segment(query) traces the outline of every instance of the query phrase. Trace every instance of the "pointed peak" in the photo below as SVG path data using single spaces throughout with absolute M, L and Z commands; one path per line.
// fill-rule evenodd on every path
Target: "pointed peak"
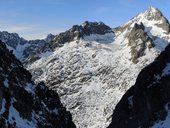
M 46 42 L 51 42 L 55 37 L 55 35 L 54 35 L 50 33 L 50 34 L 47 35 L 45 39 Z
M 147 18 L 149 20 L 159 20 L 163 17 L 162 12 L 158 9 L 152 6 L 151 6 L 143 13 L 145 18 Z
M 160 12 L 160 10 L 158 8 L 151 6 L 149 7 L 148 7 L 147 11 L 152 12 Z

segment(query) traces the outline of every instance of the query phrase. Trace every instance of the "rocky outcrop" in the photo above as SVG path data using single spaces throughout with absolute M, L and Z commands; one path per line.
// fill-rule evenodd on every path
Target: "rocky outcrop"
M 0 32 L 0 40 L 4 42 L 9 46 L 15 49 L 19 43 L 20 44 L 23 45 L 27 42 L 24 38 L 20 37 L 19 36 L 17 33 L 8 33 L 7 31 L 4 31 Z
M 160 120 L 164 120 L 167 114 L 166 110 L 165 109 L 165 105 L 169 102 L 170 98 L 170 84 L 169 86 L 170 80 L 170 45 L 168 45 L 164 51 L 155 60 L 155 61 L 141 71 L 137 78 L 135 85 L 128 90 L 117 105 L 112 116 L 112 122 L 108 128 L 148 128 L 153 125 L 156 121 Z
M 140 57 L 141 57 L 145 54 L 145 50 L 148 49 L 150 49 L 154 47 L 154 44 L 152 40 L 147 34 L 144 30 L 145 30 L 145 28 L 143 24 L 141 23 L 140 25 L 136 23 L 135 24 L 133 28 L 129 34 L 128 38 L 129 42 L 128 44 L 131 48 L 131 57 L 132 55 L 131 59 L 133 63 L 137 63 L 139 58 Z
M 50 33 L 51 34 L 48 34 L 46 38 L 44 40 L 47 42 L 51 42 L 55 37 L 55 35 L 54 35 Z
M 23 64 L 25 65 L 33 62 L 39 59 L 40 58 L 40 54 L 43 52 L 42 49 L 46 44 L 47 44 L 49 43 L 44 40 L 40 40 L 38 39 L 36 40 L 31 40 L 27 42 L 28 46 L 25 47 L 21 53 L 22 53 L 22 58 L 24 59 L 21 59 Z
M 54 92 L 48 89 L 42 82 L 37 85 L 33 84 L 35 83 L 31 81 L 31 74 L 25 69 L 23 67 L 20 61 L 18 61 L 12 53 L 8 50 L 7 49 L 4 43 L 0 42 L 0 127 L 3 128 L 59 128 L 74 128 L 75 126 L 72 121 L 72 119 L 71 115 L 62 105 L 57 94 L 57 93 Z
M 0 32 L 0 40 L 6 44 L 9 50 L 11 50 L 19 60 L 25 65 L 29 63 L 31 63 L 39 59 L 40 58 L 39 54 L 40 55 L 44 49 L 43 48 L 44 46 L 53 40 L 55 36 L 51 34 L 47 35 L 48 36 L 44 39 L 28 40 L 26 40 L 18 35 L 17 33 L 9 33 L 5 31 L 1 31 L 3 32 Z
M 108 26 L 101 22 L 89 22 L 87 21 L 85 22 L 81 25 L 75 25 L 70 29 L 69 30 L 59 34 L 60 35 L 57 35 L 51 43 L 46 45 L 44 49 L 51 47 L 49 48 L 54 49 L 57 47 L 59 47 L 63 46 L 64 43 L 73 41 L 77 39 L 83 38 L 85 36 L 90 36 L 92 34 L 98 34 L 103 35 L 107 33 L 111 33 L 112 31 L 112 29 Z

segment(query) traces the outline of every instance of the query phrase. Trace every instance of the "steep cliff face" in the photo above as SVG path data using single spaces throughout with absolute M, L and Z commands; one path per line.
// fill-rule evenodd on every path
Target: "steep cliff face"
M 74 128 L 75 126 L 72 121 L 71 114 L 68 112 L 66 110 L 62 105 L 57 94 L 57 93 L 54 92 L 48 89 L 42 82 L 37 85 L 35 85 L 35 83 L 31 81 L 31 74 L 25 69 L 23 67 L 20 61 L 18 61 L 12 53 L 11 51 L 7 50 L 7 49 L 4 43 L 0 42 L 0 127 L 3 128 L 59 128 Z
M 148 128 L 152 126 L 155 127 L 168 128 L 170 125 L 165 125 L 163 124 L 167 122 L 161 122 L 160 125 L 154 123 L 159 123 L 159 120 L 165 120 L 169 110 L 170 90 L 170 45 L 168 45 L 164 51 L 155 59 L 155 61 L 142 70 L 138 76 L 136 82 L 134 86 L 130 88 L 120 101 L 116 107 L 113 114 L 112 118 L 112 122 L 108 128 L 137 128 L 139 127 L 144 128 Z M 165 106 L 167 106 L 166 108 L 165 110 Z

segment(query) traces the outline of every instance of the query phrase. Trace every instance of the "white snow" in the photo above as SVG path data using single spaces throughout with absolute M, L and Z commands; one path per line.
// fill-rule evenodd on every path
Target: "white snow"
M 59 115 L 59 113 L 58 108 L 57 110 L 56 108 L 51 111 L 51 112 L 57 114 L 55 115 Z
M 131 97 L 128 97 L 129 104 L 132 108 L 133 104 L 133 96 L 129 96 Z
M 168 43 L 169 45 L 170 39 L 170 34 L 167 34 L 165 30 L 164 30 L 160 27 L 156 26 L 159 24 L 159 25 L 163 23 L 164 22 L 163 20 L 163 16 L 162 19 L 158 20 L 152 20 L 147 18 L 150 18 L 150 16 L 157 17 L 155 16 L 156 14 L 154 13 L 158 11 L 153 7 L 150 7 L 149 9 L 142 13 L 141 13 L 128 22 L 121 26 L 123 27 L 127 25 L 129 25 L 132 27 L 127 29 L 129 29 L 129 30 L 133 27 L 135 23 L 139 23 L 137 24 L 143 23 L 143 24 L 145 27 L 145 33 L 146 31 L 148 35 L 153 39 L 156 46 L 160 51 L 164 50 L 167 45 Z
M 135 79 L 142 68 L 146 65 L 153 61 L 159 52 L 154 49 L 147 49 L 145 55 L 146 56 L 141 57 L 139 63 L 135 65 L 130 60 L 131 57 L 130 52 L 130 48 L 127 44 L 128 40 L 124 39 L 124 36 L 120 35 L 121 36 L 115 39 L 112 37 L 115 41 L 111 43 L 102 43 L 94 41 L 83 40 L 67 43 L 62 47 L 57 49 L 54 53 L 47 57 L 43 57 L 35 62 L 27 68 L 35 73 L 42 72 L 42 74 L 34 75 L 33 74 L 34 78 L 37 82 L 42 81 L 53 81 L 61 80 L 65 81 L 55 85 L 50 88 L 56 88 L 60 96 L 62 102 L 73 115 L 73 120 L 78 128 L 103 128 L 108 126 L 111 120 L 111 116 L 115 106 L 121 98 L 126 91 L 128 89 L 135 83 Z M 90 46 L 86 46 L 89 42 Z M 84 78 L 86 82 L 82 82 Z
M 42 58 L 46 58 L 52 54 L 54 52 L 51 52 L 47 51 L 47 52 L 40 54 L 41 59 Z
M 5 112 L 5 108 L 6 100 L 4 99 L 2 99 L 0 105 L 1 106 L 0 111 L 0 115 L 1 115 Z
M 157 122 L 151 127 L 154 128 L 170 128 L 170 112 L 168 104 L 165 106 L 166 112 L 167 110 L 167 115 L 165 120 Z
M 9 50 L 13 50 L 13 54 L 18 58 L 16 59 L 22 60 L 23 58 L 23 53 L 24 49 L 30 45 L 31 44 L 25 43 L 24 45 L 18 44 L 15 50 L 14 48 L 13 48 L 7 45 L 7 47 Z
M 93 34 L 89 36 L 85 36 L 83 39 L 86 41 L 95 41 L 101 43 L 112 43 L 113 41 L 114 34 L 112 33 L 107 33 L 103 35 L 95 34 Z
M 162 72 L 162 76 L 164 76 L 169 75 L 170 71 L 170 63 L 167 63 L 166 67 L 164 68 Z
M 25 87 L 25 90 L 29 93 L 35 94 L 35 86 L 29 83 L 27 83 Z
M 19 113 L 13 106 L 12 103 L 13 105 L 14 99 L 12 99 L 10 108 L 9 109 L 9 114 L 8 119 L 9 123 L 14 124 L 12 123 L 16 122 L 16 127 L 19 128 L 34 128 L 38 127 L 36 125 L 36 121 L 35 123 L 32 119 L 32 121 L 28 121 L 28 120 L 22 118 Z
M 8 82 L 9 82 L 7 78 L 6 78 L 4 82 L 4 86 L 8 88 L 9 86 Z

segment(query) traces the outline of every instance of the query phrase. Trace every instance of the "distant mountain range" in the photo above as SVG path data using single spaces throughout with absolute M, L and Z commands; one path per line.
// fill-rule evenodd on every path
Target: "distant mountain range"
M 170 98 L 168 93 L 169 87 L 169 53 L 170 31 L 170 25 L 168 21 L 158 9 L 150 6 L 147 10 L 139 14 L 126 23 L 116 28 L 112 28 L 101 22 L 89 22 L 87 21 L 80 25 L 75 25 L 65 32 L 55 35 L 49 34 L 46 39 L 40 40 L 34 40 L 28 41 L 20 37 L 16 34 L 5 32 L 0 32 L 0 38 L 7 46 L 10 51 L 10 55 L 12 52 L 23 64 L 25 68 L 31 72 L 33 81 L 38 84 L 42 81 L 49 87 L 50 94 L 59 95 L 62 104 L 71 112 L 74 122 L 78 128 L 105 128 L 109 126 L 109 128 L 147 128 L 152 127 L 169 128 L 166 121 L 158 121 L 168 117 L 168 111 L 163 108 L 168 104 Z M 71 126 L 74 127 L 70 115 L 69 117 Z

